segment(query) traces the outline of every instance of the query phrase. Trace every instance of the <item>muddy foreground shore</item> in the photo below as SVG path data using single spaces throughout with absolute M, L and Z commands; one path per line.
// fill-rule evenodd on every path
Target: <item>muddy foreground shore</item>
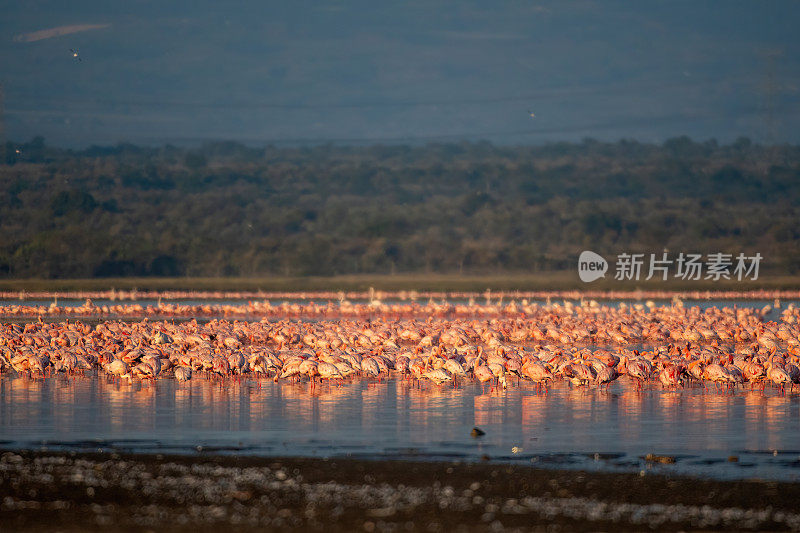
M 800 530 L 800 484 L 756 481 L 715 481 L 654 475 L 562 471 L 486 463 L 445 463 L 341 459 L 236 457 L 18 451 L 0 453 L 0 531 L 152 530 L 157 531 L 289 530 L 306 531 L 461 531 L 546 530 L 550 531 L 645 530 Z

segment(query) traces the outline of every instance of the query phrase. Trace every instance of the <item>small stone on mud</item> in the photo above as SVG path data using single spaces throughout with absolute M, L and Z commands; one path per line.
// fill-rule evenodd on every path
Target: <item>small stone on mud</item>
M 657 455 L 650 453 L 645 456 L 644 460 L 648 462 L 652 462 L 666 464 L 674 464 L 676 461 L 675 457 L 669 456 Z

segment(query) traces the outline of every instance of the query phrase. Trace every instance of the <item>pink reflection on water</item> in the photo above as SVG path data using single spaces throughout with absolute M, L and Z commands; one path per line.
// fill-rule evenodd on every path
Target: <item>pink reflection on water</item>
M 5 441 L 146 438 L 160 441 L 185 438 L 198 443 L 210 435 L 231 443 L 287 443 L 282 453 L 309 453 L 317 440 L 335 448 L 350 441 L 380 449 L 409 446 L 424 449 L 446 443 L 449 448 L 465 454 L 510 453 L 512 446 L 526 449 L 526 453 L 556 453 L 564 451 L 615 451 L 681 453 L 719 452 L 727 456 L 741 450 L 796 449 L 800 438 L 800 394 L 766 389 L 726 391 L 696 387 L 674 390 L 651 388 L 639 390 L 623 379 L 608 391 L 559 383 L 545 391 L 527 383 L 515 388 L 491 391 L 474 384 L 456 388 L 449 384 L 440 386 L 403 379 L 369 383 L 274 383 L 270 380 L 223 380 L 199 378 L 183 383 L 168 379 L 131 382 L 100 377 L 53 378 L 46 380 L 4 376 L 0 381 L 0 434 Z M 486 429 L 487 436 L 479 441 L 468 436 L 472 425 Z

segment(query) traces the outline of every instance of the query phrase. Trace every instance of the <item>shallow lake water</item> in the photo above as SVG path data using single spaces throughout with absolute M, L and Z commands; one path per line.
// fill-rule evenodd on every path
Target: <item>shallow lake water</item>
M 790 305 L 800 306 L 799 300 L 714 299 L 686 299 L 681 302 L 685 308 L 699 307 L 702 311 L 713 307 L 745 308 L 763 310 L 763 321 L 780 321 L 782 311 Z M 85 300 L 59 298 L 54 300 L 24 299 L 0 299 L 0 321 L 8 323 L 25 323 L 37 321 L 41 318 L 37 315 L 16 315 L 8 311 L 14 306 L 35 306 L 46 308 L 55 303 L 62 308 L 77 308 L 84 305 Z M 164 299 L 163 303 L 171 305 L 202 306 L 245 306 L 249 300 L 225 299 L 212 299 L 196 300 L 182 299 L 170 300 Z M 118 315 L 70 315 L 43 315 L 44 322 L 59 322 L 65 319 L 76 320 L 89 324 L 95 324 L 108 320 L 118 320 Z M 97 299 L 92 301 L 96 307 L 123 305 L 127 306 L 134 305 L 156 307 L 163 301 L 143 299 L 135 301 L 128 300 L 120 301 Z M 314 299 L 269 299 L 270 304 L 277 307 L 285 303 L 292 304 L 307 304 L 311 302 L 324 305 L 330 302 L 338 305 L 338 300 Z M 648 300 L 640 299 L 599 300 L 600 305 L 612 307 L 644 305 Z M 564 300 L 560 299 L 540 300 L 533 299 L 529 302 L 545 306 L 549 303 L 562 305 L 566 302 L 576 305 L 580 305 L 580 300 Z M 419 299 L 414 301 L 394 299 L 383 300 L 384 304 L 415 304 L 424 306 L 429 300 Z M 149 320 L 166 319 L 179 322 L 191 320 L 190 316 L 161 316 L 156 314 L 147 316 Z M 260 320 L 261 316 L 244 314 L 240 316 L 218 316 L 229 320 Z M 437 303 L 466 304 L 469 300 L 454 298 L 436 300 Z M 202 315 L 195 317 L 200 324 L 218 317 L 211 315 Z M 671 300 L 654 300 L 653 303 L 659 307 L 673 305 Z M 144 317 L 122 316 L 124 322 L 138 322 Z M 509 304 L 512 300 L 507 298 L 502 300 L 493 299 L 492 303 Z M 349 300 L 354 304 L 368 304 L 367 300 Z M 473 300 L 478 304 L 487 303 L 483 297 Z M 277 316 L 270 320 L 278 320 L 283 317 Z M 318 316 L 309 320 L 319 320 Z
M 545 467 L 619 471 L 668 472 L 701 476 L 800 480 L 800 392 L 740 389 L 734 392 L 697 387 L 671 391 L 655 386 L 639 391 L 623 377 L 607 390 L 575 388 L 560 382 L 544 393 L 528 382 L 495 392 L 472 382 L 458 388 L 400 379 L 377 382 L 358 381 L 341 384 L 275 383 L 270 380 L 196 378 L 183 384 L 171 379 L 130 383 L 97 376 L 32 379 L 26 376 L 0 376 L 0 448 L 34 448 L 200 454 L 221 453 L 273 456 L 350 456 L 359 458 L 511 462 Z M 649 453 L 674 457 L 675 464 L 654 464 L 643 459 Z M 469 434 L 475 425 L 487 433 L 476 439 Z

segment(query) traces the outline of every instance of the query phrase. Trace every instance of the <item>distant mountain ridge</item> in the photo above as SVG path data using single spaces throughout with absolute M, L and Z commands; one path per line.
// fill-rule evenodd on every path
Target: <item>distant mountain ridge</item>
M 655 3 L 605 2 L 496 2 L 427 0 L 407 2 L 213 2 L 207 1 L 129 2 L 122 6 L 97 1 L 72 3 L 40 0 L 7 4 L 0 19 L 0 83 L 4 85 L 6 138 L 25 139 L 41 134 L 54 143 L 75 148 L 126 141 L 158 145 L 167 142 L 185 145 L 226 138 L 257 144 L 397 144 L 488 140 L 496 144 L 532 144 L 589 137 L 613 141 L 624 137 L 655 143 L 680 135 L 731 142 L 741 135 L 765 142 L 800 142 L 798 92 L 800 88 L 800 5 L 796 2 Z M 69 50 L 79 51 L 79 62 Z

